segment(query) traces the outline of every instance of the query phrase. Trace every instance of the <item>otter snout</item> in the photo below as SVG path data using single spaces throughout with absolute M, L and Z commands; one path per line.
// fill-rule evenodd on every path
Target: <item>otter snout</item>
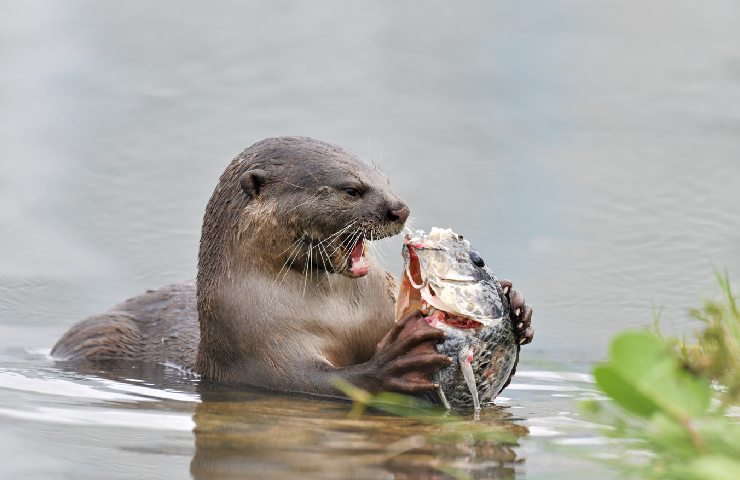
M 393 207 L 389 209 L 387 217 L 389 221 L 396 222 L 403 224 L 405 223 L 410 213 L 410 211 L 408 207 L 404 205 L 400 206 Z

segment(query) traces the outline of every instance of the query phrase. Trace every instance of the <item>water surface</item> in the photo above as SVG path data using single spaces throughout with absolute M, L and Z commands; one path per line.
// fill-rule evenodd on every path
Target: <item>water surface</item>
M 740 4 L 726 0 L 700 6 L 683 1 L 570 1 L 514 2 L 285 2 L 105 2 L 0 1 L 0 426 L 3 478 L 204 478 L 212 476 L 378 478 L 442 477 L 450 465 L 477 478 L 594 478 L 614 475 L 597 463 L 579 458 L 609 453 L 596 427 L 579 416 L 577 400 L 596 395 L 587 374 L 615 331 L 650 323 L 656 307 L 676 330 L 687 326 L 685 310 L 713 292 L 712 267 L 740 271 L 740 34 Z M 251 392 L 213 392 L 174 368 L 131 365 L 82 372 L 53 362 L 45 354 L 72 323 L 162 283 L 194 278 L 202 210 L 222 170 L 234 155 L 262 137 L 302 134 L 337 143 L 379 166 L 410 205 L 416 226 L 451 226 L 471 239 L 500 276 L 513 279 L 535 309 L 536 340 L 524 350 L 518 375 L 497 408 L 484 414 L 481 423 L 516 432 L 516 445 L 466 440 L 448 446 L 419 444 L 428 426 L 381 415 L 348 420 L 348 404 Z M 392 271 L 400 270 L 399 238 L 382 244 L 384 261 Z

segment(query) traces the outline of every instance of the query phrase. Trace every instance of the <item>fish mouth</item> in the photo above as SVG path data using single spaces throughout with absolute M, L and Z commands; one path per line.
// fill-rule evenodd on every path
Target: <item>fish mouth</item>
M 406 266 L 399 292 L 399 297 L 396 304 L 396 320 L 401 318 L 414 310 L 420 310 L 429 324 L 433 327 L 443 329 L 445 326 L 463 330 L 479 329 L 485 326 L 482 322 L 468 316 L 455 312 L 453 308 L 440 300 L 437 296 L 432 286 L 427 284 L 422 274 L 420 261 L 415 248 L 407 239 L 405 246 L 407 254 Z
M 469 317 L 464 316 L 451 313 L 443 310 L 439 310 L 434 307 L 429 305 L 422 301 L 421 307 L 421 311 L 429 325 L 436 328 L 440 328 L 444 325 L 458 329 L 464 330 L 477 329 L 482 328 L 484 324 Z

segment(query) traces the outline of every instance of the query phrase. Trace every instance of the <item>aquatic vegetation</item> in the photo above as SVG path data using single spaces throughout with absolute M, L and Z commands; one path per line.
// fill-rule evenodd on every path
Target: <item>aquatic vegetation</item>
M 711 380 L 720 386 L 717 397 L 721 400 L 724 407 L 740 403 L 740 336 L 740 311 L 737 304 L 737 300 L 732 291 L 729 278 L 726 274 L 717 274 L 717 279 L 723 294 L 723 301 L 710 300 L 705 302 L 702 308 L 689 311 L 692 317 L 704 323 L 704 328 L 697 334 L 695 342 L 688 344 L 682 340 L 667 338 L 668 343 L 678 352 L 683 365 L 688 369 L 698 375 Z
M 707 301 L 701 309 L 692 310 L 691 315 L 705 324 L 692 341 L 663 336 L 659 331 L 629 331 L 618 335 L 611 342 L 608 361 L 596 366 L 593 372 L 597 386 L 622 410 L 615 410 L 596 401 L 587 402 L 586 408 L 615 427 L 607 433 L 614 439 L 615 450 L 623 450 L 612 459 L 616 467 L 642 478 L 695 480 L 740 478 L 740 425 L 737 420 L 737 406 L 740 387 L 740 316 L 727 274 L 717 275 L 723 295 L 722 301 Z

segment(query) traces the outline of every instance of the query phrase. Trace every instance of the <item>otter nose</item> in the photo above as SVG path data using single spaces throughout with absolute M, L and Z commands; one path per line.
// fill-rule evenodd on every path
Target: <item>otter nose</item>
M 409 207 L 404 206 L 403 207 L 394 209 L 390 209 L 388 212 L 388 216 L 389 220 L 394 221 L 401 223 L 405 223 L 410 213 Z

